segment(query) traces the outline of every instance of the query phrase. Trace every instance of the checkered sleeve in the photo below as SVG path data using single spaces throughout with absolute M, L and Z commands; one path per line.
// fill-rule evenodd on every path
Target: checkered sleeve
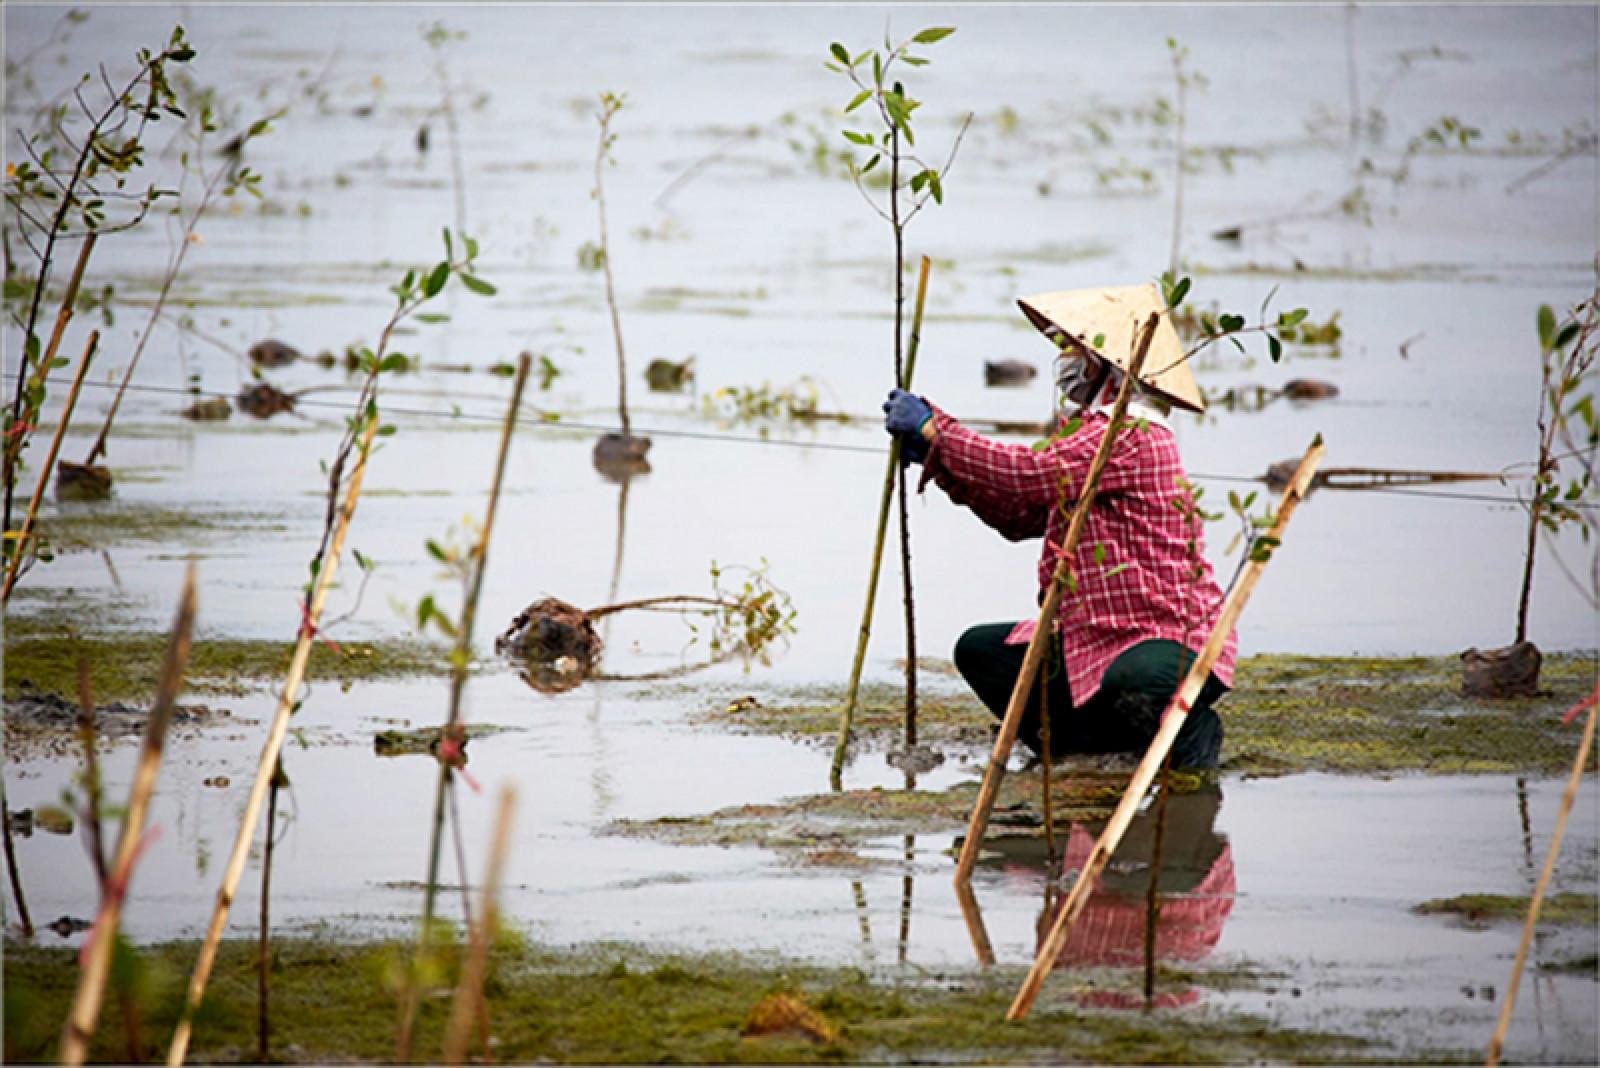
M 938 433 L 925 464 L 924 480 L 933 479 L 955 503 L 966 505 L 993 528 L 1012 540 L 1042 536 L 1052 509 L 1064 498 L 1069 503 L 1077 497 L 1073 489 L 1085 481 L 1107 423 L 1104 413 L 1090 413 L 1074 431 L 1058 437 L 1040 451 L 1026 445 L 999 443 L 977 434 L 935 406 L 933 415 Z M 1100 492 L 1110 494 L 1126 488 L 1137 474 L 1131 461 L 1136 447 L 1129 429 L 1121 433 L 1102 477 Z

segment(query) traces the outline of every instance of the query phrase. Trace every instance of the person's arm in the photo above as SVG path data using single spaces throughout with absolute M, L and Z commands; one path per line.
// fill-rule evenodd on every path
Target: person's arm
M 935 406 L 932 419 L 922 430 L 930 445 L 923 480 L 932 479 L 954 502 L 970 508 L 978 517 L 1011 541 L 1044 535 L 1051 509 L 1076 498 L 1076 487 L 1082 485 L 1104 430 L 1105 416 L 1090 415 L 1076 431 L 1058 438 L 1039 451 L 1027 445 L 999 443 L 975 433 Z M 1132 451 L 1134 429 L 1125 427 L 1102 477 L 1101 491 L 1111 493 L 1126 481 L 1125 470 Z

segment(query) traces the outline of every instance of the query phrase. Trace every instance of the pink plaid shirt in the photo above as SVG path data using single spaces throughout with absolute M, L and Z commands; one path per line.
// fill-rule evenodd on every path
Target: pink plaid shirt
M 1192 520 L 1198 578 L 1192 576 L 1189 523 L 1174 502 L 1182 499 L 1183 472 L 1173 435 L 1167 427 L 1150 422 L 1124 425 L 1113 448 L 1072 563 L 1076 593 L 1069 584 L 1056 618 L 1073 702 L 1080 707 L 1098 691 L 1105 670 L 1119 654 L 1145 639 L 1170 639 L 1198 652 L 1219 612 L 1224 597 L 1204 556 L 1199 519 Z M 1026 445 L 1003 444 L 981 437 L 935 406 L 934 417 L 938 433 L 925 462 L 923 485 L 931 477 L 955 503 L 965 506 L 1010 541 L 1045 536 L 1037 571 L 1041 591 L 1051 583 L 1071 511 L 1057 506 L 1063 482 L 1069 489 L 1084 482 L 1110 417 L 1103 411 L 1088 412 L 1077 430 L 1037 452 Z M 1231 632 L 1212 673 L 1231 687 L 1238 636 Z M 1035 624 L 1028 619 L 1007 640 L 1027 641 Z

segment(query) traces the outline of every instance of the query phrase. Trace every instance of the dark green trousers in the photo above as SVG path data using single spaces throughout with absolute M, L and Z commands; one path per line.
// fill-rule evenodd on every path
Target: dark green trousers
M 1172 640 L 1149 640 L 1127 649 L 1108 668 L 1095 695 L 1081 707 L 1075 707 L 1063 666 L 1059 641 L 1052 643 L 1043 670 L 1048 671 L 1047 700 L 1050 716 L 1051 749 L 1054 756 L 1129 752 L 1142 756 L 1157 731 L 1162 714 L 1196 655 Z M 1002 720 L 1025 656 L 1027 644 L 1005 644 L 1014 622 L 976 625 L 961 634 L 953 656 L 958 670 L 996 719 Z M 1212 706 L 1228 690 L 1214 675 L 1209 677 L 1175 741 L 1172 758 L 1174 767 L 1203 769 L 1217 767 L 1223 738 L 1223 724 Z M 1034 683 L 1017 735 L 1036 755 L 1042 751 L 1039 686 Z

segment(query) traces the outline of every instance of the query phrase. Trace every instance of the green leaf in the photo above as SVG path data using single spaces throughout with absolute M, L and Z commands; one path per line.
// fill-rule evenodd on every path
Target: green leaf
M 938 172 L 929 170 L 929 186 L 936 203 L 942 204 L 943 200 L 942 189 L 942 184 Z
M 426 549 L 430 556 L 442 563 L 448 563 L 448 558 L 446 552 L 438 542 L 432 539 L 427 539 L 425 542 Z M 432 601 L 432 597 L 428 597 L 423 600 L 431 605 Z
M 902 61 L 908 65 L 914 67 L 921 67 L 930 64 L 927 59 L 907 54 L 902 56 Z
M 397 428 L 391 424 L 379 425 L 375 433 L 379 437 L 389 437 L 395 435 Z
M 842 133 L 845 139 L 854 144 L 865 146 L 869 146 L 873 144 L 873 139 L 871 134 L 865 134 L 850 130 L 844 130 Z
M 1269 355 L 1272 362 L 1276 363 L 1280 361 L 1282 356 L 1282 344 L 1279 338 L 1274 335 L 1268 335 L 1269 351 Z
M 1242 329 L 1245 325 L 1245 321 L 1243 316 L 1235 314 L 1222 314 L 1219 319 L 1219 325 L 1223 332 L 1231 333 Z
M 409 362 L 406 356 L 400 353 L 391 353 L 383 359 L 378 368 L 380 373 L 389 372 L 398 372 L 408 370 Z
M 1091 347 L 1097 350 L 1103 349 L 1106 342 L 1106 337 L 1104 333 L 1097 333 L 1092 340 Z
M 880 160 L 881 156 L 876 154 L 863 165 L 858 173 L 864 175 L 875 167 Z
M 1190 289 L 1191 282 L 1188 277 L 1183 277 L 1174 284 L 1168 304 L 1170 308 L 1175 308 L 1181 304 Z
M 927 44 L 937 43 L 955 32 L 955 27 L 932 27 L 919 32 L 912 38 L 916 43 Z
M 1308 310 L 1304 308 L 1298 308 L 1285 313 L 1281 313 L 1279 317 L 1279 325 L 1282 327 L 1293 327 L 1298 325 L 1307 318 Z
M 450 275 L 450 266 L 448 262 L 442 260 L 428 275 L 423 281 L 422 286 L 423 295 L 428 298 L 436 296 L 443 288 Z
M 1098 565 L 1104 563 L 1106 556 L 1106 551 L 1104 543 L 1096 542 L 1094 546 L 1093 553 L 1094 562 Z
M 854 96 L 844 110 L 846 114 L 854 110 L 871 97 L 872 93 L 871 90 L 863 90 Z
M 494 296 L 497 291 L 494 286 L 470 274 L 462 273 L 460 277 L 461 281 L 470 291 L 483 296 Z
M 447 226 L 442 231 L 444 245 L 446 252 L 446 259 L 451 259 L 453 256 L 453 249 L 452 236 Z
M 1581 328 L 1578 322 L 1572 321 L 1563 326 L 1556 337 L 1553 347 L 1558 350 L 1567 347 L 1578 334 Z
M 443 313 L 433 313 L 418 313 L 415 317 L 417 321 L 426 324 L 434 324 L 443 323 L 449 321 L 450 315 Z
M 850 56 L 846 49 L 839 43 L 835 42 L 830 45 L 830 52 L 832 56 L 840 62 L 848 66 L 850 63 Z

